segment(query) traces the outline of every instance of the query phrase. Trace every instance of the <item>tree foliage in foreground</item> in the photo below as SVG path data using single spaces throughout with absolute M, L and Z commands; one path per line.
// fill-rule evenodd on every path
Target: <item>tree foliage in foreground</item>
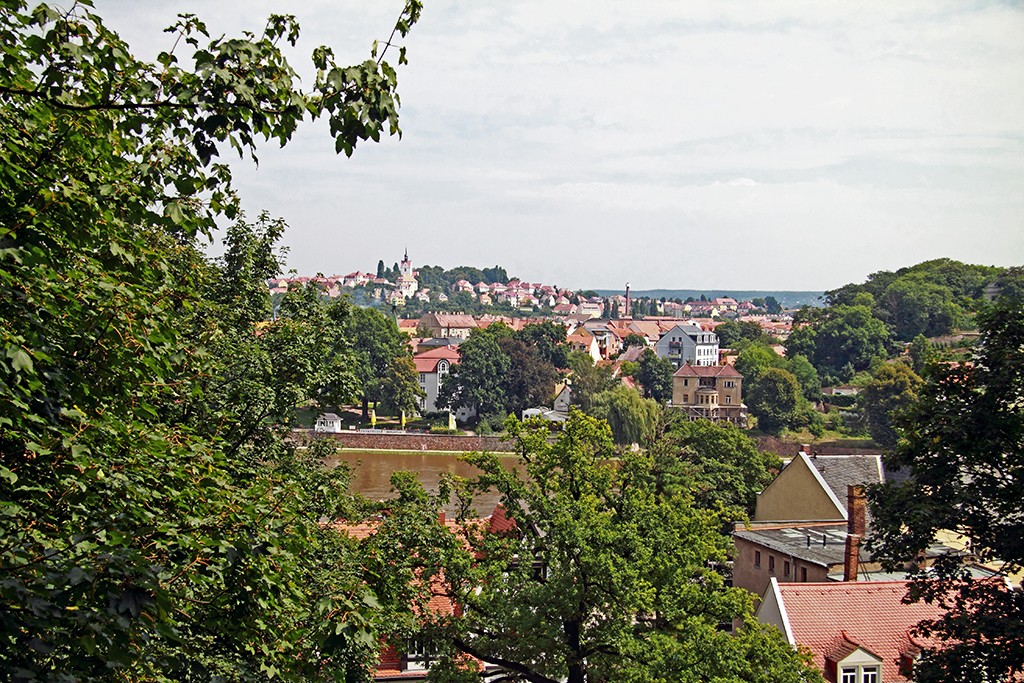
M 1024 492 L 1024 309 L 1021 298 L 1006 298 L 980 316 L 982 337 L 974 363 L 933 367 L 914 404 L 897 423 L 902 437 L 886 465 L 909 468 L 912 478 L 904 483 L 890 483 L 869 492 L 874 512 L 873 553 L 895 567 L 914 559 L 934 542 L 940 530 L 955 532 L 969 539 L 969 553 L 1000 567 L 998 579 L 1024 570 L 1024 537 L 1020 532 Z M 949 610 L 943 618 L 919 625 L 918 632 L 938 639 L 943 644 L 937 651 L 927 652 L 915 669 L 915 681 L 960 681 L 1007 680 L 1024 672 L 1024 593 L 1007 590 L 1001 581 L 971 581 L 960 556 L 952 553 L 936 561 L 933 569 L 916 571 L 909 599 L 937 602 Z
M 301 91 L 278 46 L 299 36 L 293 17 L 272 16 L 262 33 L 210 39 L 196 17 L 182 17 L 156 65 L 139 62 L 84 1 L 67 10 L 15 1 L 0 10 L 0 346 L 0 670 L 15 681 L 363 679 L 376 650 L 377 602 L 360 576 L 352 544 L 320 527 L 319 518 L 353 511 L 344 470 L 323 473 L 317 459 L 293 453 L 274 428 L 297 404 L 323 392 L 353 388 L 348 351 L 322 332 L 341 323 L 345 308 L 310 307 L 304 292 L 286 299 L 279 321 L 266 325 L 265 278 L 277 268 L 272 245 L 282 226 L 264 217 L 249 225 L 239 211 L 226 166 L 213 162 L 225 145 L 252 155 L 263 140 L 285 144 L 305 117 L 328 117 L 337 150 L 351 153 L 355 143 L 398 130 L 394 70 L 378 56 L 354 67 L 338 68 L 326 47 L 313 53 L 318 73 L 311 91 Z M 218 216 L 236 220 L 223 261 L 210 262 L 200 248 Z M 396 29 L 402 35 L 419 14 L 419 2 L 409 1 Z
M 628 453 L 613 463 L 613 445 L 607 424 L 573 410 L 562 432 L 553 439 L 545 425 L 510 423 L 509 432 L 517 438 L 518 466 L 511 471 L 493 454 L 473 454 L 468 460 L 484 472 L 467 490 L 498 489 L 504 509 L 516 525 L 508 533 L 493 533 L 468 522 L 463 528 L 465 544 L 453 544 L 443 572 L 451 598 L 465 608 L 452 616 L 439 616 L 427 630 L 445 651 L 466 653 L 507 672 L 505 679 L 538 683 L 617 681 L 636 682 L 734 680 L 774 682 L 821 680 L 773 628 L 759 625 L 752 617 L 752 595 L 727 586 L 718 568 L 726 559 L 731 540 L 721 532 L 724 520 L 718 512 L 695 505 L 690 474 L 675 454 Z M 719 627 L 739 616 L 749 622 L 733 636 Z

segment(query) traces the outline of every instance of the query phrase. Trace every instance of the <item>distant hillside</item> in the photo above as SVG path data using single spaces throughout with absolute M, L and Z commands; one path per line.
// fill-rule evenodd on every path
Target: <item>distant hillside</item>
M 642 298 L 644 297 L 674 299 L 678 298 L 684 301 L 690 297 L 698 300 L 703 294 L 709 299 L 717 297 L 731 297 L 737 300 L 748 300 L 773 296 L 785 308 L 798 308 L 805 305 L 812 306 L 822 306 L 824 292 L 818 291 L 770 291 L 717 289 L 713 290 L 680 290 L 657 289 L 653 290 L 631 290 L 631 297 Z M 602 296 L 608 296 L 616 294 L 624 294 L 624 290 L 593 290 Z

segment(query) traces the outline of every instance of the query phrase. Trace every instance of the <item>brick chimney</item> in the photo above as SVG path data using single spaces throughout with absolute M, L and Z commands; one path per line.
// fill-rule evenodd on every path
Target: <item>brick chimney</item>
M 859 549 L 865 533 L 866 520 L 866 500 L 864 487 L 859 485 L 848 485 L 848 503 L 847 507 L 848 525 L 844 559 L 844 581 L 857 581 L 859 558 Z

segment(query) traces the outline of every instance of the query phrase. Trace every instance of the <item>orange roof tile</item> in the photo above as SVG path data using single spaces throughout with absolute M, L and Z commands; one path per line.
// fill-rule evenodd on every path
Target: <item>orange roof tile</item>
M 906 681 L 899 668 L 900 657 L 920 650 L 921 638 L 911 639 L 910 630 L 921 620 L 939 618 L 945 611 L 937 605 L 922 602 L 906 604 L 901 601 L 907 592 L 907 581 L 779 583 L 778 588 L 793 639 L 797 645 L 806 646 L 812 652 L 815 664 L 834 680 L 825 665 L 829 659 L 832 666 L 859 647 L 882 659 L 880 681 Z

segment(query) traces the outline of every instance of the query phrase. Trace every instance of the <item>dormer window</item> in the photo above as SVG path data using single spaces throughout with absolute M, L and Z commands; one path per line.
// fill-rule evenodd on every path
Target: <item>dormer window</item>
M 842 666 L 838 683 L 880 683 L 879 674 L 879 667 L 876 665 L 869 665 L 865 666 Z

